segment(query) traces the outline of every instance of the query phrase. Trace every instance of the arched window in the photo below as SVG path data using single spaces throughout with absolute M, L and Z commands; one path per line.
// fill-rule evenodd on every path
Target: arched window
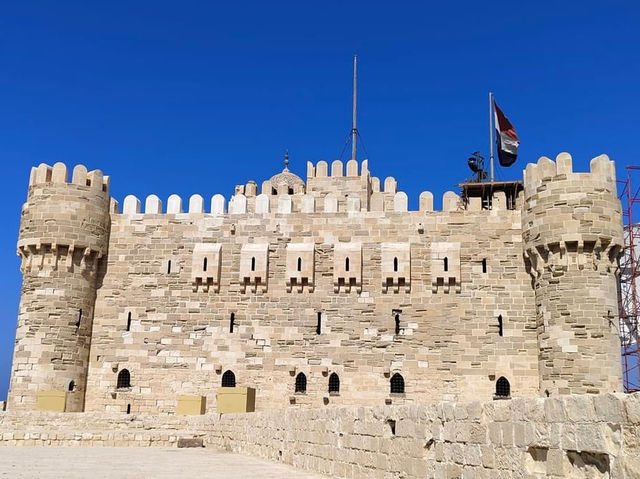
M 132 313 L 130 312 L 128 312 L 127 323 L 126 327 L 126 331 L 130 331 L 131 327 L 132 317 Z
M 256 260 L 255 257 L 252 257 L 251 262 L 251 271 L 255 271 Z
M 278 193 L 276 188 L 274 187 L 272 187 L 272 195 L 277 195 L 277 193 Z
M 506 398 L 510 397 L 510 385 L 508 380 L 504 377 L 500 377 L 496 382 L 495 396 L 501 398 Z
M 394 272 L 398 272 L 398 258 L 396 257 L 394 257 L 393 264 L 393 268 Z
M 231 313 L 230 318 L 229 328 L 229 332 L 232 333 L 234 332 L 235 320 L 235 314 L 233 313 Z
M 203 260 L 203 271 L 206 272 L 207 270 L 207 261 L 208 263 L 206 256 Z
M 302 258 L 299 257 L 297 260 L 297 271 L 300 272 L 301 272 L 302 264 Z
M 236 382 L 235 375 L 231 370 L 228 370 L 223 374 L 222 379 L 221 386 L 224 387 L 234 387 L 236 386 Z
M 395 334 L 398 335 L 400 334 L 400 316 L 401 315 L 397 314 L 395 316 Z
M 345 260 L 345 271 L 348 272 L 349 270 L 349 260 L 348 256 Z
M 117 389 L 124 388 L 130 388 L 131 386 L 130 377 L 130 373 L 127 369 L 123 369 L 118 373 L 117 382 Z
M 390 379 L 390 390 L 391 394 L 402 394 L 405 392 L 404 379 L 402 375 L 396 372 Z
M 448 259 L 446 256 L 443 260 L 443 265 L 445 273 L 446 272 L 448 271 Z
M 296 376 L 295 383 L 295 392 L 298 393 L 302 393 L 306 392 L 307 384 L 307 379 L 305 374 L 301 372 Z
M 499 315 L 498 318 L 499 336 L 503 336 L 503 319 L 502 315 Z
M 68 391 L 71 392 L 75 390 L 75 383 L 72 379 L 69 384 L 68 387 Z
M 339 377 L 336 373 L 332 373 L 329 377 L 329 383 L 328 392 L 331 393 L 339 393 L 340 387 L 340 381 Z

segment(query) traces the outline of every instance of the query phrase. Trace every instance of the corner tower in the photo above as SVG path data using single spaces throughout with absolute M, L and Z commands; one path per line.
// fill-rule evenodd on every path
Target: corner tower
M 83 410 L 86 385 L 99 260 L 107 251 L 110 226 L 108 180 L 98 169 L 89 173 L 83 165 L 75 166 L 70 183 L 66 166 L 57 162 L 53 167 L 44 164 L 32 169 L 27 200 L 22 209 L 17 253 L 22 258 L 21 267 L 23 278 L 8 403 L 9 409 L 35 409 L 38 398 L 48 394 L 58 397 L 58 410 L 78 412 Z
M 621 208 L 617 195 L 614 164 L 605 154 L 591 160 L 589 173 L 573 173 L 572 158 L 568 153 L 562 153 L 553 161 L 542 156 L 537 164 L 528 164 L 525 171 L 525 199 L 523 209 L 523 224 L 524 254 L 531 272 L 535 291 L 539 356 L 540 395 L 599 393 L 620 391 L 622 386 L 618 323 L 617 276 L 618 258 L 623 248 L 623 232 Z

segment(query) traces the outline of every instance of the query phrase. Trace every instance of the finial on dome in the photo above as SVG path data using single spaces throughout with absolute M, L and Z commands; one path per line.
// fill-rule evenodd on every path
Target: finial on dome
M 288 148 L 285 152 L 284 157 L 284 161 L 285 167 L 283 171 L 289 171 L 288 168 L 289 161 L 289 157 Z

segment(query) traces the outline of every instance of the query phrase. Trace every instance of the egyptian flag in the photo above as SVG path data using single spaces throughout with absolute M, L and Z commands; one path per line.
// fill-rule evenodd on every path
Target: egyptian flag
M 500 165 L 506 167 L 510 166 L 517 160 L 517 151 L 519 144 L 519 139 L 515 129 L 508 119 L 500 109 L 494 99 L 495 128 L 497 132 L 497 138 L 498 154 Z

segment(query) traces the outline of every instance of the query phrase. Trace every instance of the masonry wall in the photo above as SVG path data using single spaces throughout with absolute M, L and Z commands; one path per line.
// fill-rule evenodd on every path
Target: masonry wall
M 534 294 L 522 257 L 520 211 L 502 210 L 474 212 L 364 212 L 346 213 L 238 214 L 215 217 L 204 214 L 156 214 L 112 215 L 109 253 L 96 301 L 86 411 L 123 411 L 129 403 L 135 413 L 174 412 L 178 394 L 207 396 L 207 410 L 215 409 L 215 396 L 224 371 L 233 370 L 240 386 L 256 387 L 258 410 L 298 406 L 401 404 L 414 401 L 489 399 L 494 395 L 496 379 L 504 375 L 511 383 L 512 396 L 537 396 L 538 374 Z M 312 243 L 315 248 L 314 289 L 286 291 L 286 246 L 291 243 Z M 410 288 L 382 288 L 381 245 L 385 241 L 411 245 Z M 191 267 L 195 243 L 221 243 L 220 287 L 194 291 Z M 361 286 L 335 292 L 334 259 L 337 244 L 362 244 Z M 268 244 L 268 279 L 257 289 L 241 287 L 239 276 L 242 246 L 251 243 Z M 434 293 L 433 278 L 433 248 L 440 243 L 459 243 L 458 264 L 454 256 L 446 279 L 455 278 L 447 293 L 442 283 Z M 406 386 L 404 395 L 390 395 L 390 375 L 402 373 Z M 117 373 L 125 368 L 131 372 L 131 390 L 115 391 Z M 308 377 L 307 394 L 294 394 L 295 375 L 302 372 Z M 341 378 L 339 395 L 328 394 L 328 377 L 335 372 Z M 322 332 L 316 335 L 317 314 L 321 312 Z M 395 335 L 395 314 L 400 314 L 400 333 Z M 228 332 L 231 313 L 235 319 L 234 333 Z M 499 336 L 498 315 L 503 317 L 503 336 Z M 167 273 L 167 261 L 172 260 L 171 273 Z M 131 331 L 125 330 L 131 313 Z M 482 273 L 483 258 L 488 266 Z
M 176 446 L 180 440 L 188 440 L 192 446 L 202 441 L 206 447 L 256 456 L 337 477 L 352 478 L 505 478 L 520 477 L 529 479 L 558 478 L 591 478 L 636 479 L 640 470 L 640 393 L 630 395 L 616 394 L 559 396 L 555 398 L 522 398 L 484 402 L 424 404 L 392 406 L 290 409 L 243 414 L 209 415 L 195 417 L 138 415 L 106 413 L 62 414 L 35 412 L 17 414 L 8 412 L 0 413 L 0 445 L 125 446 Z

